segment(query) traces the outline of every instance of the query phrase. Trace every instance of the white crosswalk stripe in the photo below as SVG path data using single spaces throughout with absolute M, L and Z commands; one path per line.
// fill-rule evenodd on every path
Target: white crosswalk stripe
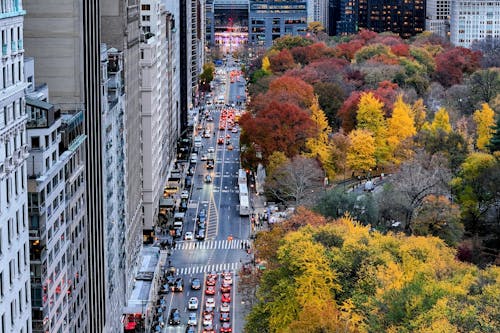
M 239 240 L 241 239 L 234 239 L 230 241 L 228 240 L 216 240 L 194 241 L 189 241 L 177 242 L 174 250 L 187 250 L 204 249 L 208 250 L 225 249 L 243 249 L 242 244 L 250 244 L 248 239 Z
M 178 267 L 176 272 L 180 275 L 189 275 L 207 273 L 215 271 L 219 273 L 225 271 L 230 271 L 235 272 L 239 270 L 241 263 L 237 262 L 231 263 L 214 264 L 198 265 L 193 265 L 186 267 Z

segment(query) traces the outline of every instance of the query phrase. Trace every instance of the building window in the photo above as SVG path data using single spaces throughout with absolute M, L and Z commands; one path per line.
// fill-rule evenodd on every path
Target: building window
M 40 140 L 38 136 L 34 136 L 32 137 L 31 138 L 31 147 L 34 148 L 40 148 Z
M 148 4 L 143 4 L 141 7 L 142 11 L 143 10 L 149 11 L 150 9 L 150 5 Z

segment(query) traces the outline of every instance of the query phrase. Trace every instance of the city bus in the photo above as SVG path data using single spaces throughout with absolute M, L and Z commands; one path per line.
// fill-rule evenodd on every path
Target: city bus
M 239 184 L 239 191 L 240 211 L 240 216 L 246 216 L 250 215 L 250 203 L 248 189 L 246 184 Z

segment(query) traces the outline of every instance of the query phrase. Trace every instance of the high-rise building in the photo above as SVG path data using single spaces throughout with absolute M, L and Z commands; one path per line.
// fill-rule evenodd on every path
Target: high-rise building
M 450 10 L 451 0 L 426 0 L 426 22 L 425 27 L 426 31 L 432 32 L 444 38 L 448 38 L 449 30 Z
M 329 17 L 328 12 L 329 4 L 329 0 L 307 0 L 307 22 L 320 22 L 323 26 L 328 33 L 329 27 Z
M 180 74 L 181 102 L 180 107 L 181 111 L 181 131 L 184 132 L 188 126 L 188 112 L 198 104 L 198 78 L 203 66 L 205 60 L 204 56 L 205 40 L 205 0 L 179 0 L 180 18 L 179 31 L 180 29 Z
M 500 0 L 483 1 L 479 0 L 470 0 L 466 1 L 454 0 L 451 3 L 450 26 L 450 41 L 456 46 L 470 47 L 471 43 L 477 40 L 482 40 L 488 38 L 500 38 Z
M 175 21 L 173 15 L 167 11 L 160 0 L 141 0 L 141 25 L 142 31 L 140 49 L 141 47 L 141 108 L 143 151 L 143 177 L 144 233 L 153 236 L 153 227 L 158 223 L 159 202 L 163 192 L 163 188 L 167 181 L 168 172 L 175 156 L 175 145 L 178 133 L 177 129 L 175 111 L 175 98 L 172 94 L 171 68 L 175 68 L 176 64 L 172 63 L 173 48 L 172 31 L 175 27 Z
M 287 35 L 305 35 L 307 28 L 307 6 L 308 0 L 286 1 L 250 0 L 249 25 L 249 43 L 252 45 L 270 47 L 274 39 Z
M 402 38 L 408 38 L 424 31 L 425 25 L 425 0 L 411 0 L 405 1 L 393 0 L 389 1 L 383 0 L 339 0 L 338 9 L 340 13 L 339 19 L 336 23 L 337 35 L 345 35 L 355 33 L 362 28 L 371 30 L 377 32 L 385 32 L 387 31 L 399 34 Z
M 122 77 L 124 93 L 124 143 L 125 147 L 124 162 L 125 215 L 121 218 L 125 218 L 124 231 L 124 242 L 121 246 L 124 250 L 124 266 L 118 268 L 124 271 L 116 276 L 123 276 L 125 289 L 107 290 L 107 303 L 115 305 L 106 312 L 106 331 L 116 332 L 121 329 L 120 319 L 122 308 L 131 292 L 136 269 L 140 260 L 139 254 L 142 246 L 143 216 L 142 209 L 142 160 L 143 146 L 141 134 L 140 65 L 140 0 L 123 1 L 119 0 L 101 0 L 101 20 L 106 23 L 106 29 L 101 29 L 101 38 L 102 42 L 122 53 L 123 61 Z M 106 251 L 106 261 L 111 262 L 115 253 Z
M 28 204 L 30 251 L 30 261 L 33 332 L 43 333 L 48 331 L 69 332 L 86 331 L 88 318 L 86 272 L 86 215 L 84 166 L 85 162 L 83 124 L 83 110 L 63 114 L 48 102 L 48 92 L 47 85 L 36 86 L 33 64 L 33 58 L 26 59 L 25 74 L 30 85 L 27 89 L 26 108 L 28 117 L 27 128 L 27 140 L 30 153 L 27 164 L 28 182 Z
M 105 332 L 106 316 L 108 304 L 106 297 L 106 285 L 104 245 L 104 221 L 102 165 L 101 115 L 100 52 L 100 9 L 98 0 L 53 0 L 49 2 L 43 2 L 36 0 L 24 0 L 26 12 L 24 42 L 27 53 L 36 59 L 37 65 L 35 69 L 36 77 L 42 82 L 46 82 L 50 88 L 50 102 L 63 113 L 72 114 L 79 110 L 83 110 L 83 131 L 86 136 L 84 151 L 85 157 L 85 177 L 87 242 L 87 270 L 84 282 L 88 289 L 87 303 L 88 307 L 87 316 L 88 326 L 77 328 L 77 331 L 98 332 Z
M 29 269 L 29 235 L 27 207 L 27 182 L 26 159 L 28 155 L 28 148 L 26 140 L 26 130 L 27 116 L 25 108 L 25 97 L 24 90 L 27 85 L 24 78 L 23 18 L 25 11 L 21 1 L 2 1 L 0 9 L 0 22 L 2 53 L 2 59 L 1 66 L 3 74 L 0 84 L 0 195 L 0 332 L 31 332 L 30 274 Z

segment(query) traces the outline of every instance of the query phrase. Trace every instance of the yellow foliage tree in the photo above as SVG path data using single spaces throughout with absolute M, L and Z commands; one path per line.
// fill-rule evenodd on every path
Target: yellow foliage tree
M 262 60 L 262 70 L 268 73 L 271 73 L 271 66 L 270 61 L 268 56 L 264 56 Z
M 420 130 L 425 122 L 426 118 L 426 107 L 423 101 L 423 99 L 419 99 L 412 105 L 411 112 L 417 132 L 420 131 Z
M 440 130 L 444 131 L 445 133 L 449 133 L 453 130 L 452 129 L 449 119 L 449 115 L 446 109 L 441 107 L 438 110 L 435 114 L 434 118 L 431 124 L 430 125 L 430 130 L 434 132 L 438 132 Z
M 367 171 L 372 168 L 376 166 L 375 151 L 376 149 L 375 144 L 375 140 L 371 132 L 367 130 L 357 129 L 349 133 L 351 144 L 348 149 L 346 159 L 347 166 L 352 170 L 361 171 Z
M 303 155 L 312 158 L 316 158 L 319 160 L 329 179 L 333 179 L 335 172 L 332 155 L 333 151 L 333 147 L 330 141 L 330 135 L 332 131 L 330 127 L 326 116 L 320 106 L 316 97 L 310 109 L 311 113 L 311 120 L 313 121 L 315 128 L 314 130 L 315 136 L 306 140 L 306 147 L 308 152 Z
M 387 126 L 383 109 L 384 104 L 380 101 L 370 92 L 366 93 L 362 93 L 358 106 L 357 117 L 357 129 L 364 129 L 370 131 L 373 135 L 375 142 L 375 155 L 377 162 L 382 163 L 387 161 L 389 150 L 388 152 L 387 139 Z
M 488 151 L 488 145 L 493 135 L 494 131 L 493 127 L 495 124 L 495 114 L 494 112 L 487 103 L 483 103 L 481 110 L 476 110 L 473 115 L 473 118 L 476 124 L 477 128 L 477 134 L 476 145 L 479 150 L 484 151 Z
M 287 156 L 283 152 L 279 151 L 274 151 L 269 157 L 267 166 L 266 168 L 266 172 L 267 176 L 271 177 L 275 170 L 280 166 L 287 162 L 288 160 Z
M 411 114 L 412 112 L 410 106 L 403 101 L 402 95 L 399 95 L 394 105 L 393 110 L 392 117 L 387 120 L 388 130 L 388 136 L 387 141 L 393 153 L 393 160 L 396 164 L 400 162 L 400 156 L 403 157 L 409 154 L 403 149 L 405 148 L 399 149 L 404 146 L 405 141 L 417 133 L 414 125 L 414 121 Z

